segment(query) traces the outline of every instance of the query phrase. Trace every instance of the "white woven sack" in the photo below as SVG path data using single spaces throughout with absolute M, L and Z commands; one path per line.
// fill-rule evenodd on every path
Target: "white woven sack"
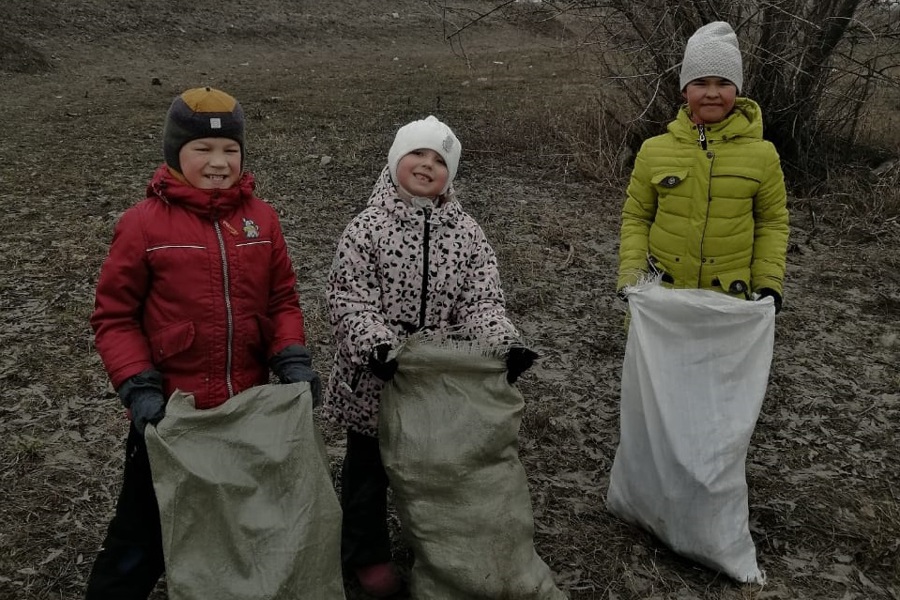
M 745 464 L 748 448 L 766 390 L 774 343 L 774 308 L 771 297 L 752 302 L 705 290 L 673 290 L 651 282 L 627 289 L 631 316 L 622 375 L 620 440 L 611 473 L 606 505 L 611 512 L 652 532 L 676 552 L 742 582 L 764 583 L 765 575 L 758 569 L 755 547 L 748 527 L 749 514 Z

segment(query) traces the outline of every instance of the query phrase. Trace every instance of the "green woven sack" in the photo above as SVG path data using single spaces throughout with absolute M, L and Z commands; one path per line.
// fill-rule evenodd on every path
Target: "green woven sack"
M 344 599 L 340 557 L 341 511 L 332 483 L 324 445 L 314 423 L 309 383 L 253 387 L 216 408 L 195 411 L 192 396 L 176 391 L 169 400 L 166 416 L 156 428 L 148 427 L 146 437 L 162 529 L 169 600 L 205 600 L 213 598 L 248 600 Z
M 553 600 L 567 597 L 554 585 L 551 570 L 535 552 L 533 516 L 526 475 L 518 457 L 517 441 L 524 401 L 520 393 L 506 382 L 506 367 L 499 353 L 451 342 L 441 344 L 412 337 L 398 352 L 398 372 L 383 392 L 379 415 L 380 452 L 391 484 L 402 528 L 415 557 L 410 580 L 411 596 L 418 600 L 473 600 L 480 599 Z

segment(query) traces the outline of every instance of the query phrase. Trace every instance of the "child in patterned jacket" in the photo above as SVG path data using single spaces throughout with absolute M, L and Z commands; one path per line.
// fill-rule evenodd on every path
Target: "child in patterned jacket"
M 388 163 L 377 179 L 367 207 L 349 223 L 339 241 L 327 284 L 327 295 L 337 350 L 324 404 L 326 416 L 347 429 L 347 444 L 342 473 L 343 536 L 342 551 L 344 564 L 355 572 L 364 590 L 377 598 L 392 595 L 402 585 L 391 561 L 387 516 L 387 477 L 380 457 L 377 433 L 378 406 L 382 387 L 398 368 L 391 351 L 411 332 L 450 329 L 466 338 L 510 347 L 507 356 L 508 380 L 512 385 L 538 355 L 521 345 L 518 332 L 506 316 L 496 257 L 479 224 L 461 208 L 452 186 L 461 153 L 460 142 L 448 126 L 431 116 L 400 127 L 388 154 Z

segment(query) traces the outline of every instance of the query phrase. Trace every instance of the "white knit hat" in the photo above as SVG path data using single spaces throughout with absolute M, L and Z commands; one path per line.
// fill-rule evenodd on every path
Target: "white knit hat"
M 727 22 L 717 21 L 700 27 L 689 39 L 686 46 L 680 74 L 680 85 L 682 90 L 693 80 L 706 77 L 719 77 L 731 81 L 741 91 L 743 80 L 742 59 L 736 34 Z
M 397 185 L 397 166 L 400 160 L 407 154 L 418 149 L 431 149 L 443 157 L 449 172 L 447 184 L 441 193 L 445 193 L 454 179 L 457 172 L 461 151 L 461 144 L 451 129 L 432 115 L 425 119 L 414 121 L 405 125 L 398 130 L 388 154 L 388 165 L 392 179 Z

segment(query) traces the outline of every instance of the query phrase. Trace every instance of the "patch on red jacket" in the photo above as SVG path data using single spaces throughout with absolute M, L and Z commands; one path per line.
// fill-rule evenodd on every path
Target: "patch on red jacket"
M 250 239 L 254 239 L 259 237 L 259 226 L 252 220 L 247 218 L 243 218 L 243 226 L 242 228 L 246 237 Z

